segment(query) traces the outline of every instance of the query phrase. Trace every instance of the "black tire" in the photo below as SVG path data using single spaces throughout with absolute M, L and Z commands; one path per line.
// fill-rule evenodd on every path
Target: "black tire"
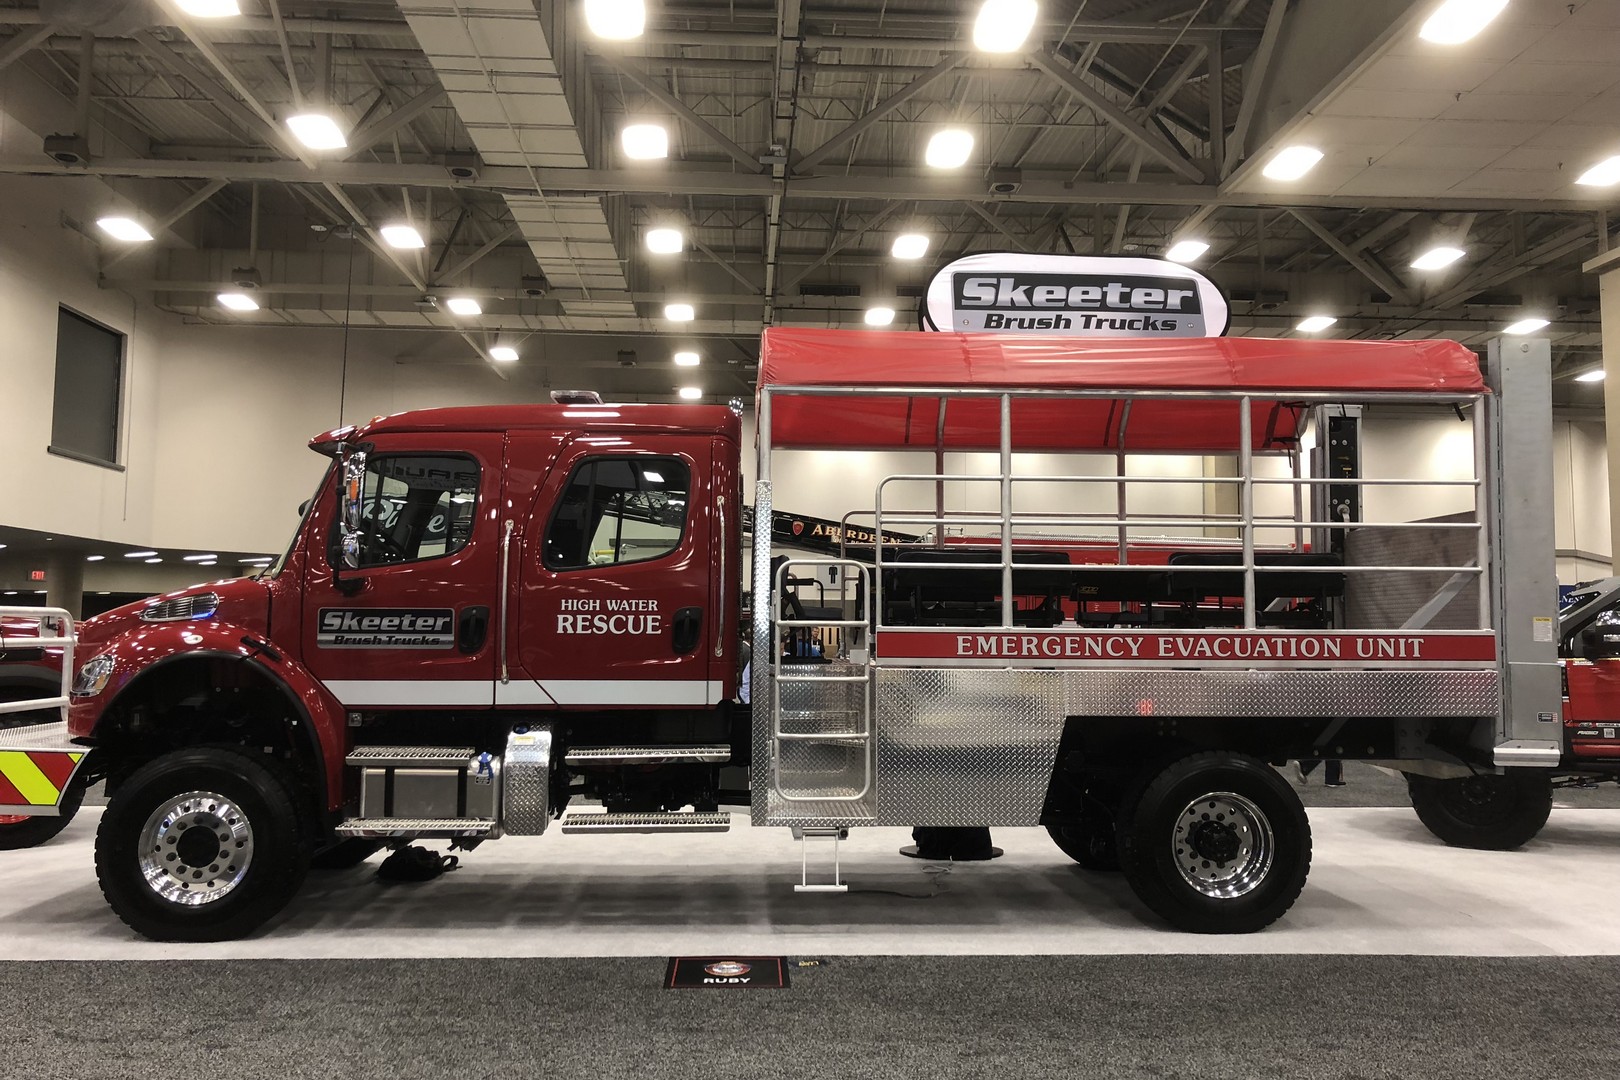
M 1160 771 L 1122 811 L 1118 829 L 1120 866 L 1133 890 L 1143 903 L 1177 929 L 1197 933 L 1253 933 L 1273 923 L 1291 907 L 1303 889 L 1311 861 L 1311 835 L 1308 819 L 1296 792 L 1268 765 L 1252 757 L 1228 752 L 1203 752 L 1176 760 Z
M 0 823 L 0 850 L 14 850 L 34 847 L 44 844 L 58 835 L 70 824 L 80 808 L 85 790 L 82 784 L 75 782 L 70 784 L 61 801 L 59 817 L 28 817 L 21 820 Z
M 341 839 L 327 846 L 318 848 L 311 860 L 310 867 L 315 870 L 344 870 L 356 867 L 385 846 L 385 841 L 360 837 Z
M 1522 846 L 1536 835 L 1547 822 L 1552 806 L 1551 776 L 1547 772 L 1525 770 L 1444 780 L 1412 775 L 1406 776 L 1415 813 L 1430 832 L 1450 846 L 1487 850 L 1512 850 Z
M 1057 847 L 1083 869 L 1106 872 L 1119 871 L 1120 865 L 1115 831 L 1102 822 L 1088 821 L 1083 823 L 1051 824 L 1045 827 Z
M 309 814 L 296 784 L 270 757 L 228 748 L 198 748 L 170 753 L 143 765 L 117 787 L 104 814 L 96 838 L 96 872 L 102 892 L 119 918 L 141 935 L 156 940 L 199 942 L 230 940 L 246 936 L 282 910 L 300 886 L 310 863 Z M 143 867 L 143 858 L 157 869 L 150 885 Z

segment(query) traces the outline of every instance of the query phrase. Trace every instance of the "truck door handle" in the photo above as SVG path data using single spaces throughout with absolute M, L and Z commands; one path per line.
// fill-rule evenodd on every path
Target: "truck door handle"
M 696 649 L 700 642 L 703 611 L 701 607 L 685 607 L 677 610 L 673 622 L 673 649 L 676 654 L 686 654 Z
M 475 654 L 483 648 L 488 634 L 490 609 L 486 606 L 472 606 L 461 609 L 457 634 L 457 643 L 459 651 L 465 654 Z

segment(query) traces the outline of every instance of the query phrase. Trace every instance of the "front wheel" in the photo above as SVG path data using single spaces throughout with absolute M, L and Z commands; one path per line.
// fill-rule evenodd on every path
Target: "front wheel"
M 1200 933 L 1251 933 L 1270 925 L 1289 909 L 1303 890 L 1311 859 L 1311 834 L 1305 811 L 1293 789 L 1268 765 L 1248 756 L 1225 752 L 1205 752 L 1178 759 L 1157 774 L 1121 816 L 1118 833 L 1121 869 L 1140 900 L 1179 930 Z
M 1442 780 L 1408 774 L 1407 779 L 1413 806 L 1421 822 L 1437 837 L 1451 846 L 1488 850 L 1512 850 L 1531 840 L 1548 821 L 1552 805 L 1551 776 L 1543 772 L 1518 771 L 1501 774 L 1488 774 Z
M 54 838 L 70 824 L 80 808 L 85 790 L 83 784 L 73 783 L 62 794 L 58 817 L 0 815 L 0 850 L 14 850 L 39 846 Z
M 96 871 L 101 890 L 117 915 L 135 931 L 151 939 L 196 942 L 229 940 L 247 935 L 279 912 L 299 888 L 309 864 L 307 819 L 293 781 L 269 758 L 232 749 L 204 748 L 173 752 L 147 763 L 120 784 L 109 801 L 96 837 Z

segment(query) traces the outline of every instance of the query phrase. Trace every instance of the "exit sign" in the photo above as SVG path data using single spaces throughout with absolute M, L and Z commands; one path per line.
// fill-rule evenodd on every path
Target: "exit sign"
M 32 570 L 29 574 L 30 580 L 36 582 L 42 582 L 46 580 L 46 571 L 42 570 Z

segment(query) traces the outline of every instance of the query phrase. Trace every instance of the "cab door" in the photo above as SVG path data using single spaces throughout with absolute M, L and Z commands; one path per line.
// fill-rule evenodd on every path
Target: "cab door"
M 704 436 L 637 436 L 633 439 L 580 437 L 563 448 L 522 524 L 522 537 L 514 546 L 513 637 L 510 678 L 498 686 L 497 703 L 593 708 L 700 707 L 718 702 L 723 685 L 710 679 L 709 655 L 719 623 L 711 598 L 711 440 Z
M 501 433 L 457 433 L 452 441 L 430 435 L 404 433 L 376 437 L 368 447 L 362 492 L 362 525 L 358 568 L 342 566 L 335 537 L 335 491 L 325 490 L 320 514 L 313 516 L 306 568 L 301 644 L 305 665 L 345 707 L 436 708 L 491 706 L 497 661 L 494 627 L 500 548 L 497 524 L 504 438 Z

